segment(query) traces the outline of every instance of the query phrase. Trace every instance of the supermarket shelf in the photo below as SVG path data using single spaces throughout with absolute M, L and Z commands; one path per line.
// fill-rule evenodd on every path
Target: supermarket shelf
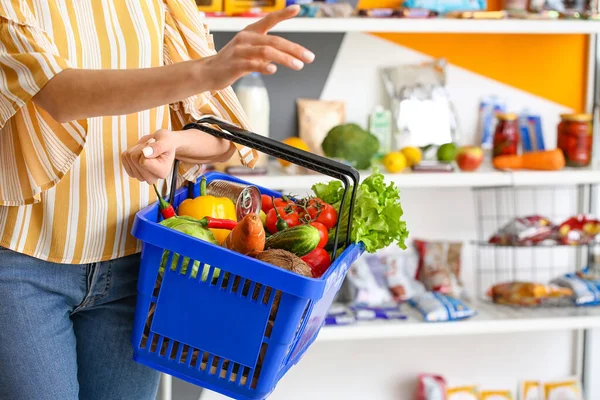
M 415 33 L 480 33 L 503 34 L 587 34 L 600 33 L 600 21 L 570 21 L 566 20 L 556 21 L 522 20 L 469 20 L 447 19 L 408 19 L 386 18 L 297 18 L 280 24 L 272 31 L 285 32 L 390 32 Z M 213 17 L 204 19 L 212 32 L 233 32 L 241 30 L 258 19 L 252 18 Z
M 478 188 L 508 186 L 553 186 L 583 184 L 600 184 L 600 168 L 580 169 L 565 169 L 561 171 L 543 172 L 535 171 L 502 172 L 494 170 L 489 167 L 482 167 L 479 171 L 468 173 L 463 172 L 441 173 L 419 173 L 385 174 L 386 180 L 395 182 L 400 188 L 456 188 L 463 187 Z M 325 182 L 332 179 L 321 175 L 288 175 L 278 169 L 274 169 L 268 175 L 260 176 L 246 176 L 242 178 L 260 186 L 267 187 L 284 191 L 303 189 L 310 189 L 312 185 L 318 182 Z M 361 177 L 369 176 L 369 172 L 361 172 Z
M 393 338 L 443 336 L 454 335 L 467 335 L 546 331 L 573 330 L 600 327 L 600 307 L 539 308 L 535 309 L 516 308 L 496 305 L 482 301 L 471 304 L 478 311 L 478 315 L 470 319 L 462 321 L 441 323 L 426 323 L 422 321 L 421 315 L 406 305 L 402 310 L 408 314 L 409 318 L 403 321 L 379 321 L 363 322 L 346 326 L 329 326 L 322 329 L 317 341 L 367 340 Z

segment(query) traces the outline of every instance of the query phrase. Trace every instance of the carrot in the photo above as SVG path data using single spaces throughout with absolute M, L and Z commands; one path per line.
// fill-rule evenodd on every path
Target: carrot
M 504 155 L 498 156 L 493 159 L 493 164 L 495 168 L 504 170 L 509 169 L 515 170 L 518 169 L 543 170 L 559 170 L 565 167 L 565 159 L 563 153 L 559 148 L 554 150 L 531 152 L 520 155 Z
M 257 214 L 251 213 L 245 216 L 230 233 L 225 240 L 222 245 L 224 247 L 242 254 L 252 256 L 256 256 L 264 250 L 266 238 L 265 231 L 260 217 Z

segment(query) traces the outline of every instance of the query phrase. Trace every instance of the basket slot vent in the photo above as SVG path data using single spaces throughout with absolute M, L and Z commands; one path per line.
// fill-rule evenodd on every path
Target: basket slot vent
M 165 336 L 160 336 L 158 342 L 158 347 L 160 350 L 159 354 L 160 354 L 161 357 L 164 357 L 166 354 L 166 345 L 168 345 L 169 341 L 169 339 L 164 337 Z
M 216 283 L 214 278 L 216 278 L 215 273 L 216 268 L 215 266 L 211 266 L 204 264 L 201 265 L 205 268 L 202 269 L 204 269 L 208 267 L 208 273 L 206 276 L 205 282 L 206 280 L 210 286 L 216 286 Z M 219 275 L 223 275 L 223 273 L 219 271 Z
M 190 362 L 188 366 L 192 368 L 195 368 L 198 362 L 198 358 L 200 354 L 200 351 L 196 349 L 193 349 L 192 355 L 190 359 Z
M 180 345 L 179 342 L 178 342 L 171 340 L 168 351 L 170 361 L 171 360 L 175 360 L 177 356 Z
M 181 257 L 178 254 L 177 256 L 177 261 L 175 269 L 176 273 L 180 274 L 184 274 L 182 271 L 182 267 L 184 264 L 185 261 L 186 267 L 189 265 L 189 259 Z M 167 265 L 171 265 L 171 269 L 173 270 L 173 268 L 172 263 L 168 263 Z
M 178 348 L 175 360 L 180 364 L 185 362 L 185 356 L 187 356 L 187 352 L 190 346 L 184 345 L 182 343 L 178 343 Z
M 250 283 L 251 281 L 247 279 L 243 279 L 242 281 L 242 285 L 241 296 L 243 297 L 247 297 L 249 292 L 250 287 Z
M 218 277 L 217 284 L 216 282 L 216 287 L 223 289 L 225 288 L 224 283 L 225 275 L 226 277 L 227 273 L 225 273 L 222 271 L 221 271 Z

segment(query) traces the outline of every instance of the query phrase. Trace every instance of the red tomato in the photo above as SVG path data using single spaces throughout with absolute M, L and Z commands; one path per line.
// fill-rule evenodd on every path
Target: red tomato
M 273 201 L 271 197 L 271 196 L 264 194 L 261 196 L 262 200 L 262 204 L 261 208 L 263 212 L 268 213 L 272 208 L 273 210 Z
M 295 206 L 295 204 L 294 202 L 290 200 L 286 200 L 282 198 L 276 198 L 274 203 L 276 207 L 285 207 L 289 205 L 294 206 Z
M 288 228 L 295 226 L 300 225 L 300 221 L 298 213 L 291 210 L 287 210 L 291 212 L 286 212 L 286 207 L 276 207 L 282 219 L 288 224 Z M 268 231 L 272 234 L 278 232 L 277 225 L 278 218 L 277 216 L 276 209 L 273 208 L 267 213 L 266 222 L 265 224 Z
M 314 278 L 318 278 L 322 276 L 327 270 L 331 264 L 331 259 L 328 252 L 322 248 L 317 248 L 310 253 L 300 258 L 311 268 L 311 271 Z
M 315 221 L 309 224 L 318 229 L 320 237 L 320 241 L 318 245 L 319 248 L 323 248 L 327 245 L 328 241 L 328 229 L 322 223 Z
M 335 209 L 330 204 L 324 204 L 319 206 L 311 206 L 307 208 L 308 213 L 311 219 L 321 223 L 328 229 L 331 229 L 335 227 L 337 223 L 337 213 Z

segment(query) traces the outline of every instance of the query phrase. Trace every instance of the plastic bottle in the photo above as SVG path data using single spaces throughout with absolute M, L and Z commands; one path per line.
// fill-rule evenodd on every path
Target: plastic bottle
M 369 132 L 378 138 L 380 144 L 379 153 L 385 154 L 391 151 L 392 132 L 392 116 L 390 111 L 385 109 L 381 106 L 376 106 L 374 110 L 369 117 Z
M 263 136 L 269 137 L 270 103 L 268 93 L 263 80 L 259 73 L 252 73 L 241 79 L 235 89 L 236 94 L 248 118 L 252 131 Z M 262 154 L 258 165 L 265 166 L 268 161 L 268 157 Z

